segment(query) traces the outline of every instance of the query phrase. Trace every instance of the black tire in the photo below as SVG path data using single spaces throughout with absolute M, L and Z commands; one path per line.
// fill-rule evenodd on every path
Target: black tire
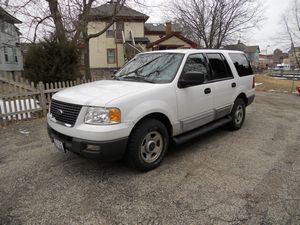
M 244 122 L 246 114 L 245 105 L 245 101 L 241 98 L 237 98 L 235 101 L 234 105 L 231 112 L 232 121 L 227 125 L 228 129 L 233 130 L 237 130 L 241 128 Z
M 135 127 L 130 136 L 128 144 L 128 148 L 126 154 L 126 161 L 137 169 L 141 171 L 148 171 L 153 169 L 159 166 L 163 159 L 165 155 L 168 148 L 169 141 L 169 137 L 167 129 L 163 123 L 155 119 L 147 119 L 143 121 Z

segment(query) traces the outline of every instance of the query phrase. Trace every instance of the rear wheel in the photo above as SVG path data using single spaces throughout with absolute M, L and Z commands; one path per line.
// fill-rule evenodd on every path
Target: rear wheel
M 238 97 L 235 101 L 234 105 L 231 112 L 232 121 L 228 124 L 228 128 L 231 130 L 237 130 L 241 128 L 244 122 L 246 113 L 245 107 L 245 103 L 243 99 L 239 98 Z
M 142 171 L 148 171 L 155 168 L 160 164 L 164 157 L 168 147 L 169 137 L 168 132 L 164 124 L 159 121 L 155 119 L 147 119 L 139 124 L 134 129 L 130 137 L 128 147 L 128 151 L 126 157 L 127 161 L 136 168 Z

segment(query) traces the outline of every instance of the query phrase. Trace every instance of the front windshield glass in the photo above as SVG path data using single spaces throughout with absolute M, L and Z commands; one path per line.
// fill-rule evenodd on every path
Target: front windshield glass
M 114 75 L 114 79 L 121 80 L 131 80 L 144 82 L 163 83 L 167 83 L 172 81 L 175 76 L 183 58 L 185 54 L 177 53 L 151 53 L 147 54 L 140 54 L 135 57 L 130 61 Z

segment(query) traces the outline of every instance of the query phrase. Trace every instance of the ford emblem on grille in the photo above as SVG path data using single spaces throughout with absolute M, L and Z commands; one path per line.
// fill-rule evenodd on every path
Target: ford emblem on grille
M 63 114 L 63 110 L 59 109 L 57 109 L 58 112 L 61 116 Z

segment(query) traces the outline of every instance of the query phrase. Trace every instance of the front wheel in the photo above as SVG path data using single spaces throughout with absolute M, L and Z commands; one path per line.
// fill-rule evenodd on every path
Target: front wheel
M 169 137 L 168 132 L 164 124 L 159 121 L 155 119 L 147 119 L 136 126 L 132 132 L 130 136 L 126 158 L 129 163 L 138 169 L 142 171 L 147 171 L 151 170 L 155 168 L 160 164 L 164 157 L 168 147 Z
M 239 98 L 238 97 L 235 101 L 234 105 L 231 112 L 232 121 L 228 124 L 228 128 L 231 130 L 237 130 L 241 128 L 244 122 L 246 113 L 245 107 L 245 103 L 243 99 Z

